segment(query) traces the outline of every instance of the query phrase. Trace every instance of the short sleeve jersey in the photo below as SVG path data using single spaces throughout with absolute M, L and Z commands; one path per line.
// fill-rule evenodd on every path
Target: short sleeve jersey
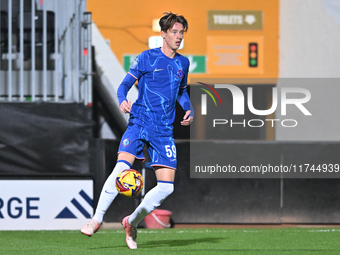
M 130 123 L 134 123 L 157 132 L 172 132 L 173 125 L 175 118 L 175 108 L 178 95 L 180 89 L 184 89 L 187 85 L 187 80 L 189 65 L 189 60 L 185 57 L 177 53 L 174 58 L 170 58 L 163 54 L 160 48 L 157 48 L 144 51 L 136 58 L 129 71 L 129 74 L 138 79 L 138 87 L 139 93 L 138 98 L 132 107 L 130 117 Z

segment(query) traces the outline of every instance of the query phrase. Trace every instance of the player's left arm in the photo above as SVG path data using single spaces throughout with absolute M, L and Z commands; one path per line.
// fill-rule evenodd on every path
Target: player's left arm
M 193 120 L 194 116 L 194 111 L 192 106 L 190 100 L 189 96 L 187 92 L 187 79 L 188 75 L 189 63 L 188 64 L 184 71 L 185 75 L 183 78 L 180 86 L 178 95 L 177 100 L 185 112 L 185 114 L 182 121 L 181 120 L 181 125 L 187 126 L 190 125 Z

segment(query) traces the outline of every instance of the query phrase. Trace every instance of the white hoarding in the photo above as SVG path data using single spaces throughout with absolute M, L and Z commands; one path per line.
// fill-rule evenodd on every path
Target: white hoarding
M 76 230 L 81 228 L 91 217 L 93 213 L 93 180 L 2 180 L 0 183 L 0 230 Z

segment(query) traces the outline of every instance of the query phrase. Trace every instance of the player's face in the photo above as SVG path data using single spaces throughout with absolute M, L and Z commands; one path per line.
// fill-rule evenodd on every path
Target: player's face
M 171 29 L 169 29 L 166 33 L 163 31 L 162 30 L 161 34 L 164 39 L 163 47 L 166 47 L 171 49 L 174 51 L 175 51 L 179 48 L 184 35 L 184 29 L 182 24 L 176 22 Z

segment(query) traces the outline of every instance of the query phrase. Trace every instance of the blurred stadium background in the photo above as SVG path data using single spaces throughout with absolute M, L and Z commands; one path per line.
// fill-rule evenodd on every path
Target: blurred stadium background
M 202 120 L 197 113 L 194 130 L 177 125 L 182 116 L 180 108 L 174 129 L 179 161 L 175 192 L 160 207 L 173 212 L 172 218 L 176 224 L 231 224 L 340 224 L 340 183 L 338 178 L 306 178 L 196 179 L 190 178 L 190 131 L 195 132 L 195 146 L 205 146 L 202 141 L 208 139 L 211 147 L 217 140 L 223 144 L 221 151 L 230 151 L 230 157 L 239 157 L 240 162 L 252 162 L 256 154 L 257 161 L 279 158 L 283 154 L 293 162 L 307 163 L 312 162 L 338 163 L 340 147 L 338 86 L 323 87 L 324 80 L 340 78 L 340 46 L 340 0 L 274 0 L 210 1 L 196 0 L 164 2 L 160 1 L 104 0 L 1 0 L 0 85 L 0 230 L 55 229 L 79 229 L 88 221 L 96 205 L 102 185 L 114 166 L 119 141 L 129 117 L 119 112 L 116 90 L 133 60 L 140 52 L 159 45 L 157 21 L 163 12 L 171 11 L 185 16 L 189 23 L 189 30 L 184 39 L 183 47 L 179 52 L 190 59 L 189 92 L 193 92 L 197 81 L 212 83 L 224 83 L 233 78 L 244 79 L 257 91 L 255 100 L 263 107 L 270 106 L 272 99 L 269 92 L 274 87 L 281 88 L 286 85 L 285 79 L 318 79 L 319 83 L 311 83 L 310 90 L 319 96 L 308 104 L 317 118 L 311 123 L 295 115 L 300 125 L 293 130 L 279 126 L 265 126 L 253 132 L 236 128 L 224 139 L 204 137 Z M 103 219 L 109 223 L 118 222 L 133 210 L 142 198 L 128 199 L 118 196 Z M 157 182 L 147 163 L 136 163 L 133 167 L 143 172 L 146 180 L 145 193 Z M 132 100 L 136 98 L 138 91 L 135 85 L 128 96 Z M 249 44 L 256 44 L 256 56 L 250 54 Z M 224 44 L 224 49 L 216 47 Z

